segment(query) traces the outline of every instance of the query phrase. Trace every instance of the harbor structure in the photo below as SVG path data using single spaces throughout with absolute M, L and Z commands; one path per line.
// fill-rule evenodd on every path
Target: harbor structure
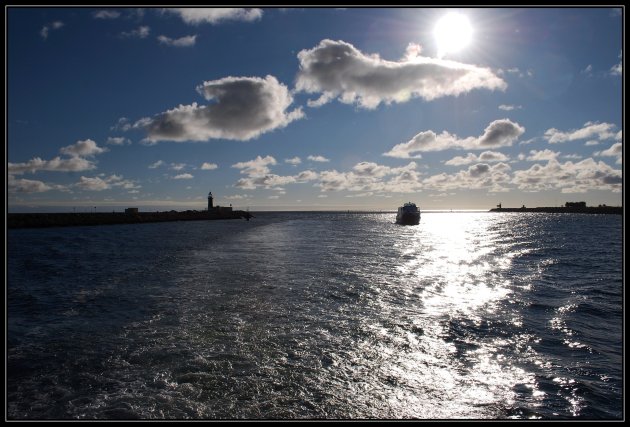
M 564 206 L 528 208 L 524 205 L 519 208 L 508 208 L 502 207 L 500 202 L 495 209 L 490 209 L 490 212 L 533 212 L 556 213 L 573 213 L 596 214 L 623 214 L 623 206 L 612 206 L 600 205 L 596 207 L 594 206 L 587 206 L 585 201 L 578 202 L 566 202 Z
M 173 221 L 210 220 L 233 219 L 242 218 L 248 220 L 254 217 L 249 211 L 234 210 L 232 206 L 214 206 L 213 197 L 210 191 L 208 197 L 208 210 L 194 210 L 178 211 L 174 210 L 161 212 L 140 212 L 138 207 L 128 207 L 122 212 L 100 213 L 93 212 L 87 213 L 8 213 L 7 218 L 7 228 L 57 227 L 62 226 L 101 225 L 126 224 Z
M 208 212 L 211 213 L 223 215 L 228 215 L 232 214 L 233 210 L 232 206 L 226 207 L 217 205 L 215 206 L 213 202 L 214 199 L 211 190 L 208 195 Z

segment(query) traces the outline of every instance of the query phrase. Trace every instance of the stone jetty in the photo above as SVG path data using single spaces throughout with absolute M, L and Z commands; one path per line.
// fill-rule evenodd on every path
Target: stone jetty
M 126 212 L 95 213 L 7 213 L 7 228 L 28 228 L 97 225 L 127 224 L 174 221 L 210 220 L 233 219 L 248 219 L 254 216 L 247 211 L 216 208 L 210 211 L 195 211 L 197 210 L 154 212 L 140 212 L 136 209 L 127 209 Z

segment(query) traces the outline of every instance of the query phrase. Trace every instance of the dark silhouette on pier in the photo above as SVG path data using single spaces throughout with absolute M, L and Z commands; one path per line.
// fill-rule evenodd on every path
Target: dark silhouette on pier
M 185 211 L 140 212 L 134 207 L 122 212 L 96 213 L 92 212 L 88 213 L 8 213 L 7 218 L 7 228 L 29 228 L 92 225 L 107 225 L 175 221 L 209 220 L 232 219 L 248 219 L 254 216 L 251 213 L 239 210 L 220 211 L 222 210 L 204 211 L 189 210 Z
M 173 210 L 161 212 L 140 212 L 137 207 L 126 208 L 123 212 L 99 213 L 95 212 L 85 213 L 11 213 L 7 215 L 7 228 L 55 227 L 64 226 L 95 225 L 129 224 L 138 223 L 176 221 L 209 220 L 236 219 L 244 218 L 248 221 L 254 217 L 249 211 L 233 210 L 232 206 L 227 207 L 214 205 L 211 191 L 208 196 L 208 209 L 201 211 L 194 210 L 178 211 Z
M 596 207 L 592 206 L 587 206 L 585 202 L 566 202 L 564 206 L 556 207 L 544 207 L 526 208 L 524 204 L 519 208 L 503 208 L 500 202 L 495 209 L 490 209 L 490 212 L 532 212 L 555 213 L 574 213 L 597 214 L 623 214 L 623 206 L 614 206 L 600 205 Z
M 248 212 L 239 210 L 215 209 L 211 211 L 195 211 L 191 210 L 183 211 L 151 212 L 139 212 L 137 208 L 130 208 L 122 212 L 59 213 L 13 213 L 7 214 L 7 228 L 50 227 L 62 227 L 80 225 L 135 224 L 149 222 L 180 221 L 197 221 L 221 219 L 238 219 L 243 218 L 248 219 L 254 216 Z

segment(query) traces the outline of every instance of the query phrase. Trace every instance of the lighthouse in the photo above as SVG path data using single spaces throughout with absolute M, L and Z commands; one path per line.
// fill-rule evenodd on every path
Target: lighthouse
M 214 209 L 213 206 L 213 197 L 211 192 L 209 192 L 208 197 L 208 211 L 212 211 Z

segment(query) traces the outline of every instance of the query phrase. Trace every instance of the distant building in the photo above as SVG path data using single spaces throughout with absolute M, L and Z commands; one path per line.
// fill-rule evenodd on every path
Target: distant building
M 139 210 L 138 208 L 126 208 L 125 210 L 125 214 L 138 214 Z
M 582 201 L 580 202 L 566 202 L 565 205 L 566 208 L 586 208 L 586 202 Z
M 216 205 L 218 206 L 214 206 L 212 193 L 210 192 L 209 191 L 208 198 L 208 212 L 213 212 L 217 214 L 230 214 L 234 211 L 233 210 L 232 206 L 227 207 Z
M 219 213 L 224 214 L 228 214 L 232 213 L 233 209 L 232 207 L 217 206 L 214 210 Z

